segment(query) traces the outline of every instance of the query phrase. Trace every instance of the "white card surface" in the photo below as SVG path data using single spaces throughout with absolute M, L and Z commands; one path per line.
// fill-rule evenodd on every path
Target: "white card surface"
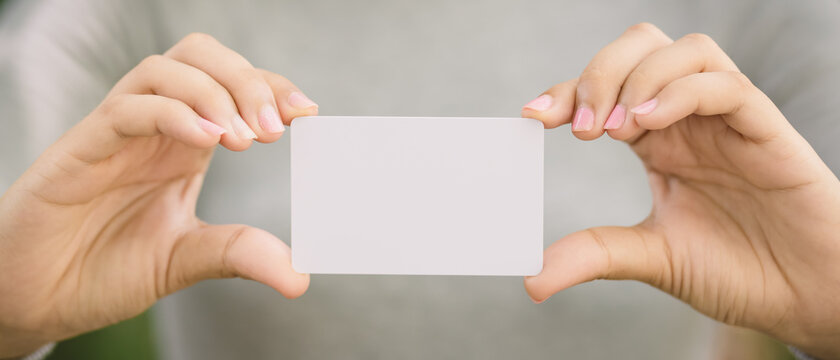
M 543 251 L 543 199 L 544 135 L 542 123 L 532 119 L 510 118 L 364 117 L 317 116 L 296 118 L 291 126 L 291 243 L 293 268 L 302 273 L 363 274 L 490 275 L 535 275 L 541 270 Z

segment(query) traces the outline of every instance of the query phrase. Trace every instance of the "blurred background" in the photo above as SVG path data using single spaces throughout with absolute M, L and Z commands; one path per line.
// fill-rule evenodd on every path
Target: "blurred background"
M 837 174 L 840 164 L 835 139 L 840 136 L 829 96 L 837 93 L 840 76 L 837 70 L 840 3 L 834 0 L 595 1 L 374 1 L 313 0 L 309 1 L 93 0 L 0 0 L 0 108 L 3 114 L 0 136 L 0 189 L 5 189 L 45 147 L 95 107 L 115 82 L 147 55 L 161 53 L 191 31 L 209 33 L 259 66 L 287 76 L 320 105 L 322 115 L 481 116 L 517 116 L 522 105 L 552 85 L 577 76 L 591 57 L 631 25 L 644 21 L 654 23 L 674 38 L 693 32 L 710 33 L 746 74 L 777 103 Z M 313 276 L 310 292 L 293 302 L 258 284 L 236 279 L 205 282 L 166 298 L 145 314 L 111 327 L 59 343 L 50 359 L 227 359 L 231 358 L 342 359 L 510 358 L 791 359 L 783 345 L 753 332 L 716 324 L 670 296 L 641 283 L 595 281 L 559 293 L 540 306 L 529 302 L 519 278 L 399 276 Z M 545 246 L 564 235 L 592 225 L 632 225 L 647 216 L 651 202 L 642 165 L 624 144 L 605 138 L 590 142 L 578 141 L 563 127 L 546 132 Z M 198 215 L 207 222 L 250 224 L 289 239 L 288 136 L 273 144 L 255 146 L 244 153 L 217 150 L 199 202 Z

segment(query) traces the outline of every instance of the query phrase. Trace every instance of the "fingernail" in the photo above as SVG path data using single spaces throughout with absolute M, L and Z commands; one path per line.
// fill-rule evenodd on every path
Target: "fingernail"
M 544 111 L 550 108 L 553 102 L 553 98 L 548 94 L 544 94 L 532 100 L 523 106 L 523 109 L 528 109 L 538 111 Z
M 594 125 L 594 113 L 589 108 L 585 107 L 581 107 L 577 109 L 574 117 L 572 125 L 572 131 L 587 131 L 592 129 Z
M 645 115 L 649 114 L 654 111 L 658 104 L 658 99 L 654 98 L 635 107 L 629 110 L 631 112 L 640 115 Z
M 207 133 L 215 136 L 219 136 L 225 133 L 227 131 L 224 128 L 203 118 L 198 117 L 198 125 Z
M 604 125 L 604 129 L 617 129 L 621 127 L 624 121 L 626 116 L 626 112 L 624 106 L 619 104 L 615 106 Z
M 535 304 L 539 304 L 543 303 L 543 302 L 548 299 L 546 299 L 539 301 L 533 298 L 531 298 L 529 297 L 531 301 Z
M 298 109 L 304 109 L 312 107 L 317 107 L 319 106 L 305 95 L 299 92 L 295 91 L 290 94 L 288 98 L 288 101 L 291 106 Z
M 243 119 L 239 114 L 236 114 L 233 120 L 234 130 L 238 135 L 240 137 L 244 139 L 254 139 L 258 137 L 254 132 Z
M 281 120 L 279 115 L 273 106 L 266 104 L 262 108 L 259 114 L 259 124 L 262 129 L 270 133 L 280 133 L 285 131 L 285 128 Z

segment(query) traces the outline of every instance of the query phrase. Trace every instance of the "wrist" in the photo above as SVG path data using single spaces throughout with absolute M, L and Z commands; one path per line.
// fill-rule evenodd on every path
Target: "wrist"
M 789 331 L 785 336 L 777 336 L 778 339 L 787 344 L 791 348 L 798 350 L 800 353 L 805 354 L 814 359 L 825 360 L 836 359 L 840 359 L 840 341 L 837 340 L 840 338 L 840 329 L 835 329 L 819 326 L 818 329 L 811 328 L 812 331 L 805 330 L 793 332 Z
M 836 359 L 840 359 L 840 347 L 836 338 L 825 341 L 812 341 L 805 345 L 791 344 L 789 347 L 797 349 L 801 354 L 805 354 L 813 359 L 825 360 Z
M 40 351 L 51 344 L 52 342 L 37 335 L 26 331 L 18 331 L 6 328 L 0 328 L 0 359 L 28 359 L 28 356 Z
M 33 352 L 21 357 L 9 358 L 1 359 L 4 360 L 41 360 L 45 359 L 49 355 L 50 355 L 54 348 L 57 343 L 49 343 L 44 345 Z

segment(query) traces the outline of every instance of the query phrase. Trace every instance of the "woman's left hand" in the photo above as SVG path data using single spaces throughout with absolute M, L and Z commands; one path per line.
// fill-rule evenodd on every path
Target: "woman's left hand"
M 674 41 L 650 23 L 629 28 L 623 35 L 598 53 L 579 78 L 555 86 L 524 107 L 521 115 L 542 120 L 548 129 L 571 122 L 573 134 L 584 141 L 597 138 L 606 132 L 613 138 L 627 142 L 645 164 L 653 196 L 653 209 L 648 217 L 637 226 L 592 228 L 566 236 L 547 248 L 541 274 L 525 279 L 526 291 L 538 303 L 564 288 L 595 279 L 634 279 L 649 283 L 687 303 L 704 314 L 724 322 L 762 330 L 817 357 L 840 358 L 840 191 L 840 182 L 770 100 L 746 78 L 708 35 L 692 34 Z

